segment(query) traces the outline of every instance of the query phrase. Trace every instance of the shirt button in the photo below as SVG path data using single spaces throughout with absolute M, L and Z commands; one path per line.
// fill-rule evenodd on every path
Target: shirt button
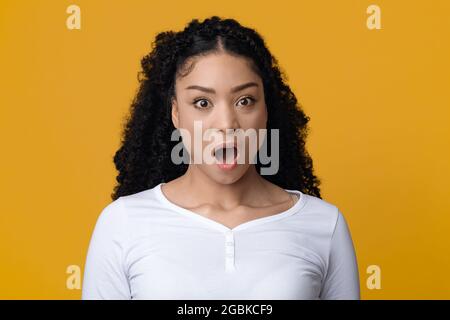
M 231 258 L 232 257 L 235 255 L 232 253 L 227 253 L 226 256 Z

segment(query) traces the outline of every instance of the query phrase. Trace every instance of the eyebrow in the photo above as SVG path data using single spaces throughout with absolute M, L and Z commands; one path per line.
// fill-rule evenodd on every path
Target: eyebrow
M 250 82 L 236 86 L 231 89 L 231 93 L 234 93 L 240 91 L 249 87 L 258 87 L 258 84 L 254 82 Z M 203 91 L 209 93 L 215 94 L 216 93 L 214 89 L 200 86 L 196 85 L 192 85 L 185 88 L 186 89 L 193 89 Z

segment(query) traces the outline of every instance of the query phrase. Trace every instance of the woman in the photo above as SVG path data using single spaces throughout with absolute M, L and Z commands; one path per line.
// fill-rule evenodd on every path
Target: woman
M 319 179 L 314 175 L 312 161 L 305 148 L 308 118 L 301 109 L 261 36 L 232 19 L 224 19 L 214 16 L 200 22 L 195 18 L 181 32 L 163 32 L 158 34 L 151 52 L 143 58 L 140 86 L 124 131 L 122 143 L 113 160 L 119 172 L 112 202 L 100 214 L 91 239 L 86 260 L 82 299 L 360 299 L 357 262 L 351 237 L 344 217 L 337 207 L 320 198 Z M 229 134 L 242 130 L 266 131 L 265 135 L 256 137 L 256 153 L 250 150 L 251 138 Z M 271 149 L 270 162 L 280 162 L 264 174 L 261 159 L 263 145 Z M 174 131 L 181 133 L 184 162 L 179 162 L 179 141 L 173 138 Z M 195 123 L 201 125 L 200 134 L 209 131 L 217 139 L 212 142 L 196 132 Z M 193 161 L 199 154 L 217 162 Z

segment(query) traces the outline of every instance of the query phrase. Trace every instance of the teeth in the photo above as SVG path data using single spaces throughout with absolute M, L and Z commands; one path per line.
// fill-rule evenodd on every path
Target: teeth
M 216 150 L 215 154 L 215 158 L 221 163 L 226 163 L 231 164 L 236 157 L 237 155 L 237 149 L 234 147 L 223 147 L 225 148 L 220 148 Z

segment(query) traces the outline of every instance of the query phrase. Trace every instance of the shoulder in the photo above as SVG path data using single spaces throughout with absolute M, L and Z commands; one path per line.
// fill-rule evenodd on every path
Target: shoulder
M 128 238 L 130 230 L 129 229 L 136 223 L 131 223 L 143 213 L 154 213 L 155 204 L 157 204 L 154 187 L 140 192 L 120 197 L 104 206 L 98 215 L 95 225 L 95 234 L 104 238 L 115 239 L 122 238 L 120 239 Z
M 118 202 L 117 206 L 128 212 L 128 215 L 132 214 L 134 210 L 135 211 L 141 209 L 147 209 L 151 207 L 156 207 L 161 205 L 160 197 L 159 192 L 159 185 L 158 185 L 151 188 L 131 194 L 124 196 L 122 196 L 116 200 Z
M 350 230 L 345 216 L 340 208 L 336 205 L 332 203 L 314 196 L 301 194 L 306 198 L 305 206 L 303 214 L 303 218 L 310 221 L 308 225 L 313 231 L 323 239 L 328 248 L 330 248 L 331 244 L 341 243 L 347 241 L 350 236 Z
M 155 188 L 152 188 L 132 194 L 120 197 L 104 206 L 97 218 L 96 225 L 96 229 L 107 229 L 111 231 L 117 231 L 120 229 L 124 229 L 128 223 L 129 217 L 133 215 L 134 212 L 150 204 L 155 197 Z
M 305 214 L 308 215 L 314 216 L 318 218 L 332 221 L 336 221 L 339 214 L 339 210 L 337 206 L 333 203 L 315 196 L 306 194 L 301 192 L 301 197 L 303 197 Z
M 338 207 L 333 203 L 315 196 L 301 193 L 301 197 L 303 202 L 298 218 L 304 226 L 310 228 L 311 232 L 322 235 L 324 239 L 330 240 L 339 219 L 339 216 L 342 215 Z
M 103 208 L 98 216 L 95 225 L 96 234 L 100 232 L 113 235 L 114 234 L 120 233 L 120 229 L 124 226 L 127 218 L 126 215 L 126 211 L 124 207 L 122 198 L 118 198 L 105 206 Z
M 135 233 L 139 231 L 145 232 L 153 225 L 158 224 L 160 225 L 173 216 L 171 207 L 166 204 L 161 193 L 159 184 L 151 188 L 131 194 L 122 196 L 109 205 L 112 207 L 112 218 L 117 222 L 121 221 L 128 228 L 130 233 Z

